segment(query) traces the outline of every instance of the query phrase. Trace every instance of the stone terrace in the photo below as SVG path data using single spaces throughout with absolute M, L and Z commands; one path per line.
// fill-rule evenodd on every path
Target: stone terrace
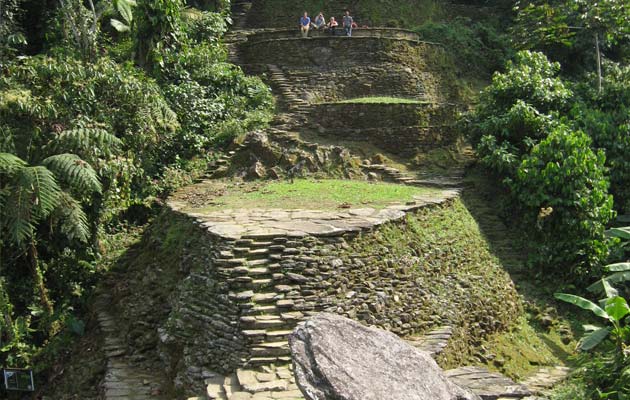
M 441 190 L 437 195 L 420 195 L 414 196 L 414 200 L 403 205 L 390 205 L 383 209 L 365 208 L 352 208 L 345 210 L 327 211 L 323 210 L 241 209 L 229 209 L 200 213 L 180 200 L 171 199 L 168 203 L 173 211 L 181 212 L 196 219 L 210 233 L 228 239 L 279 237 L 332 236 L 339 236 L 349 232 L 359 232 L 363 230 L 369 230 L 385 223 L 398 220 L 404 217 L 407 212 L 412 212 L 429 204 L 438 204 L 458 196 L 459 190 L 455 189 Z

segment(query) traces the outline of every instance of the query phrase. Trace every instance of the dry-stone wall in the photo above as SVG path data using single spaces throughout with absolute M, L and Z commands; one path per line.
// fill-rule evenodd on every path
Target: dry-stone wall
M 418 152 L 453 145 L 457 138 L 453 126 L 446 121 L 452 121 L 453 108 L 451 105 L 439 106 L 432 104 L 389 104 L 381 103 L 371 104 L 349 103 L 324 103 L 315 105 L 311 108 L 310 119 L 320 134 L 331 136 L 341 140 L 364 141 L 368 142 L 394 154 L 406 156 L 411 156 Z
M 382 230 L 405 229 L 405 218 L 390 222 L 377 229 L 364 223 L 349 230 L 339 230 L 319 235 L 263 234 L 220 237 L 210 232 L 202 221 L 169 210 L 161 218 L 161 228 L 153 231 L 147 242 L 170 246 L 178 240 L 172 237 L 179 232 L 195 239 L 181 241 L 179 247 L 168 251 L 180 255 L 175 259 L 154 259 L 155 265 L 144 278 L 140 269 L 139 285 L 146 285 L 155 291 L 160 291 L 160 277 L 178 280 L 167 282 L 170 292 L 168 304 L 159 308 L 169 311 L 165 319 L 156 321 L 158 353 L 167 372 L 176 385 L 194 390 L 213 372 L 228 373 L 239 368 L 290 362 L 287 337 L 298 322 L 316 312 L 330 311 L 391 331 L 401 336 L 410 336 L 446 323 L 458 326 L 454 341 L 472 341 L 508 326 L 519 306 L 509 277 L 497 269 L 491 277 L 475 276 L 457 277 L 453 271 L 441 270 L 439 266 L 423 265 L 422 255 L 395 256 L 388 246 L 379 242 Z M 153 346 L 142 342 L 143 337 L 152 335 L 153 328 L 143 334 L 140 326 L 134 347 L 144 348 Z M 129 323 L 146 317 L 137 316 L 131 310 Z M 451 199 L 442 205 L 432 207 L 452 207 Z M 437 294 L 437 287 L 448 292 Z M 178 224 L 169 228 L 169 221 Z M 154 313 L 148 308 L 144 313 Z

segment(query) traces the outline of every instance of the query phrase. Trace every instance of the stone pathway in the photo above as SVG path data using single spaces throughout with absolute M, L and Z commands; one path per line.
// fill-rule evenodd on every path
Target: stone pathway
M 473 366 L 469 366 L 445 371 L 446 376 L 460 386 L 468 388 L 485 400 L 506 399 L 518 399 L 526 397 L 532 394 L 530 390 L 525 385 L 516 383 L 510 379 L 498 373 L 490 371 L 482 367 Z
M 104 400 L 139 400 L 154 399 L 159 396 L 159 379 L 150 373 L 137 369 L 126 355 L 126 344 L 119 334 L 119 330 L 116 322 L 110 311 L 112 300 L 111 296 L 101 290 L 98 294 L 94 304 L 100 328 L 104 336 L 104 348 L 107 360 L 107 368 L 102 387 Z
M 460 191 L 456 189 L 447 189 L 433 195 L 422 195 L 414 196 L 414 200 L 406 204 L 392 205 L 380 210 L 372 208 L 352 208 L 347 210 L 331 211 L 320 210 L 244 209 L 237 210 L 227 209 L 217 211 L 203 212 L 197 211 L 189 206 L 183 199 L 171 198 L 167 204 L 174 210 L 195 218 L 212 234 L 230 239 L 251 238 L 302 237 L 310 235 L 317 236 L 336 236 L 348 232 L 357 232 L 363 230 L 368 230 L 388 222 L 402 219 L 408 212 L 412 212 L 428 205 L 437 204 L 457 197 Z
M 447 346 L 450 339 L 453 333 L 453 330 L 451 326 L 442 326 L 423 335 L 419 336 L 406 338 L 407 343 L 421 350 L 429 353 L 434 358 L 440 355 Z
M 555 367 L 542 367 L 537 372 L 520 383 L 528 387 L 533 394 L 540 395 L 545 395 L 547 391 L 548 391 L 567 378 L 571 370 L 569 367 L 557 366 Z

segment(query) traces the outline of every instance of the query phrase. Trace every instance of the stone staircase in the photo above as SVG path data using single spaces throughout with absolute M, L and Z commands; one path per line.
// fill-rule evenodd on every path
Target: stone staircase
M 101 289 L 97 294 L 94 305 L 100 329 L 104 337 L 104 348 L 107 360 L 107 368 L 102 387 L 104 400 L 138 400 L 155 399 L 160 393 L 160 379 L 150 372 L 140 370 L 130 359 L 127 355 L 127 347 L 126 343 L 119 333 L 119 328 L 115 319 L 110 312 L 112 297 Z
M 300 98 L 296 92 L 300 88 L 289 81 L 281 68 L 275 65 L 267 65 L 267 66 L 272 87 L 278 89 L 278 96 L 283 102 L 288 112 L 296 116 L 301 117 L 300 120 L 305 120 L 309 111 L 309 102 Z
M 386 181 L 407 185 L 429 187 L 444 189 L 451 188 L 457 188 L 461 187 L 462 181 L 464 174 L 464 169 L 460 168 L 451 170 L 448 175 L 443 175 L 424 173 L 418 173 L 415 177 L 398 169 L 384 164 L 367 164 L 365 163 L 361 165 L 362 169 L 368 173 L 374 173 L 380 175 Z
M 237 240 L 231 254 L 224 254 L 229 257 L 218 261 L 226 265 L 239 266 L 231 269 L 231 278 L 227 281 L 243 290 L 231 294 L 232 299 L 237 303 L 242 311 L 240 322 L 244 329 L 243 333 L 251 343 L 251 358 L 243 361 L 248 366 L 256 366 L 290 362 L 290 353 L 288 345 L 288 336 L 309 307 L 296 305 L 292 299 L 292 291 L 297 288 L 284 281 L 284 274 L 278 273 L 282 268 L 280 263 L 281 255 L 298 254 L 297 243 L 285 237 L 262 238 L 258 237 Z
M 231 3 L 232 29 L 233 30 L 241 30 L 247 28 L 247 17 L 250 10 L 252 6 L 253 0 L 232 0 Z

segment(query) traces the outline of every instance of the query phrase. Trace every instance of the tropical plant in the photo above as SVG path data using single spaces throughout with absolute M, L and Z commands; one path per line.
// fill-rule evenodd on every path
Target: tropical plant
M 569 267 L 574 274 L 574 278 L 590 278 L 599 272 L 597 269 L 608 256 L 608 247 L 604 232 L 607 224 L 614 216 L 612 196 L 608 194 L 608 182 L 606 178 L 604 165 L 605 157 L 603 152 L 590 150 L 591 140 L 584 132 L 572 131 L 568 126 L 560 125 L 550 133 L 548 137 L 535 146 L 520 164 L 513 179 L 508 180 L 508 185 L 524 215 L 524 220 L 538 245 L 538 262 L 544 265 L 552 265 L 557 269 Z
M 20 9 L 20 4 L 22 0 L 4 0 L 0 6 L 0 70 L 3 66 L 3 65 L 14 57 L 18 47 L 26 44 L 26 39 L 19 25 L 18 20 Z
M 38 225 L 47 220 L 70 240 L 77 240 L 85 242 L 89 239 L 89 227 L 86 214 L 82 208 L 81 200 L 91 199 L 91 193 L 100 193 L 102 188 L 96 173 L 90 165 L 73 154 L 57 154 L 44 158 L 40 165 L 31 165 L 13 154 L 7 153 L 0 153 L 0 232 L 9 242 L 25 251 L 28 256 L 31 275 L 43 306 L 49 316 L 53 314 L 53 305 L 48 293 L 40 267 L 37 246 L 38 235 L 37 230 Z
M 176 44 L 183 40 L 184 33 L 181 28 L 181 14 L 184 4 L 183 0 L 139 0 L 135 9 L 136 22 L 134 36 L 134 42 L 135 58 L 138 65 L 150 71 L 157 65 L 161 63 L 160 50 Z
M 606 286 L 608 297 L 602 301 L 602 307 L 589 300 L 579 296 L 562 293 L 555 293 L 555 298 L 577 306 L 583 309 L 590 311 L 597 316 L 604 319 L 610 326 L 603 327 L 592 325 L 586 325 L 584 328 L 587 333 L 579 342 L 578 347 L 581 350 L 587 351 L 592 349 L 599 345 L 604 339 L 611 335 L 616 345 L 619 355 L 623 356 L 626 348 L 626 341 L 630 336 L 630 326 L 624 324 L 624 320 L 630 313 L 630 307 L 627 301 L 622 297 L 618 296 L 613 287 Z
M 524 0 L 516 2 L 517 19 L 513 33 L 524 49 L 543 49 L 552 50 L 558 46 L 566 48 L 576 47 L 579 41 L 592 43 L 595 53 L 598 91 L 602 91 L 603 85 L 602 62 L 603 64 L 602 46 L 604 42 L 612 44 L 627 38 L 630 33 L 630 7 L 626 0 L 603 0 L 599 1 L 583 0 L 561 0 L 552 2 L 536 0 Z M 590 51 L 591 46 L 582 46 L 585 50 Z
M 135 0 L 114 0 L 113 4 L 124 21 L 124 22 L 117 19 L 112 18 L 110 21 L 111 25 L 119 32 L 130 32 L 133 28 L 133 8 L 138 5 Z

